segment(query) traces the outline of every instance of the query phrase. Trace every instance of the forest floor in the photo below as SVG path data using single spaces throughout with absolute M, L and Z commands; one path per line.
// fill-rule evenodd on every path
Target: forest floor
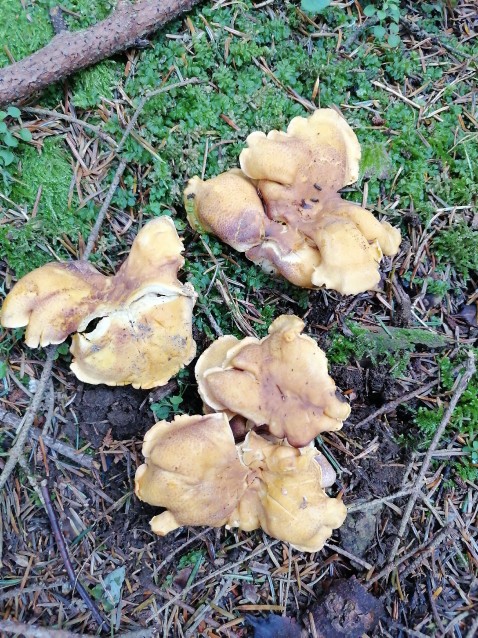
M 154 510 L 133 496 L 133 477 L 141 458 L 142 437 L 155 421 L 179 413 L 200 414 L 201 406 L 194 379 L 194 361 L 165 387 L 150 391 L 81 384 L 69 370 L 68 343 L 60 346 L 23 455 L 0 495 L 0 635 L 67 637 L 98 633 L 98 624 L 68 580 L 38 488 L 45 477 L 76 575 L 111 626 L 111 635 L 242 637 L 253 635 L 252 622 L 271 613 L 295 619 L 309 636 L 321 635 L 310 624 L 310 611 L 337 579 L 357 578 L 383 605 L 383 618 L 370 636 L 451 636 L 473 638 L 478 632 L 478 376 L 468 378 L 478 339 L 478 139 L 477 60 L 478 10 L 474 1 L 389 2 L 384 14 L 365 17 L 358 2 L 335 1 L 318 16 L 301 11 L 299 2 L 208 1 L 143 44 L 53 87 L 20 110 L 4 110 L 0 140 L 0 299 L 23 274 L 51 260 L 79 258 L 121 160 L 127 161 L 90 259 L 104 274 L 114 273 L 143 223 L 156 215 L 171 214 L 184 241 L 186 263 L 180 278 L 193 284 L 199 296 L 194 319 L 194 334 L 200 354 L 220 333 L 263 337 L 274 317 L 291 312 L 305 319 L 306 330 L 328 354 L 331 376 L 351 403 L 352 413 L 341 431 L 322 435 L 316 442 L 336 468 L 339 479 L 329 494 L 342 494 L 350 515 L 321 552 L 307 555 L 263 534 L 221 529 L 184 528 L 158 539 L 148 528 Z M 246 258 L 211 237 L 195 234 L 186 223 L 181 191 L 191 175 L 210 177 L 236 165 L 247 135 L 254 130 L 284 130 L 292 117 L 330 106 L 338 108 L 357 133 L 363 151 L 360 180 L 345 193 L 400 228 L 404 237 L 398 256 L 382 260 L 380 290 L 346 298 L 332 291 L 299 289 L 259 272 Z M 25 347 L 22 330 L 0 330 L 0 470 L 7 460 L 21 419 L 31 402 L 45 362 L 45 352 Z M 1 0 L 0 67 L 42 46 L 52 37 L 47 1 Z M 114 5 L 106 1 L 68 0 L 61 5 L 69 29 L 80 29 L 104 17 Z M 167 90 L 146 101 L 119 157 L 115 149 L 142 96 L 162 86 Z M 280 635 L 265 626 L 254 635 Z

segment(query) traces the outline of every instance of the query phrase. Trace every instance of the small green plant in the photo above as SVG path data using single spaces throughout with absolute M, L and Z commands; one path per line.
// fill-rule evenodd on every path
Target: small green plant
M 331 4 L 332 0 L 301 0 L 301 6 L 302 10 L 308 13 L 313 14 L 319 14 L 326 8 Z
M 468 445 L 463 447 L 463 451 L 469 453 L 471 458 L 471 464 L 478 467 L 478 438 L 475 438 L 471 443 L 471 445 Z
M 0 110 L 0 173 L 3 180 L 4 188 L 9 192 L 9 185 L 13 179 L 12 174 L 6 169 L 14 163 L 16 157 L 14 151 L 19 145 L 21 140 L 28 142 L 33 138 L 29 129 L 21 127 L 21 112 L 17 107 L 9 106 L 6 111 Z M 19 122 L 20 128 L 17 127 Z
M 158 402 L 151 404 L 151 409 L 157 421 L 166 420 L 172 415 L 179 414 L 183 413 L 179 409 L 180 404 L 183 402 L 183 397 L 180 395 L 172 395 L 174 396 L 166 397 Z
M 369 4 L 364 9 L 364 15 L 368 17 L 374 17 L 379 21 L 372 29 L 374 36 L 380 41 L 386 40 L 390 47 L 398 47 L 401 41 L 399 34 L 400 6 L 399 0 L 385 0 L 380 7 Z

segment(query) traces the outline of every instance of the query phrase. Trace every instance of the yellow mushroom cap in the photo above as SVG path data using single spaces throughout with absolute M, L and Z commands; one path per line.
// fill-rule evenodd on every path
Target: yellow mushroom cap
M 249 530 L 254 522 L 270 535 L 283 541 L 287 541 L 300 551 L 314 552 L 319 551 L 335 529 L 341 526 L 346 516 L 346 508 L 341 500 L 328 497 L 322 487 L 322 471 L 315 458 L 317 450 L 312 447 L 298 449 L 281 442 L 272 443 L 250 431 L 240 448 L 243 462 L 248 467 L 254 468 L 255 479 L 241 501 L 235 513 L 236 521 L 232 516 L 228 525 L 242 527 L 247 523 Z
M 25 342 L 31 347 L 60 343 L 74 332 L 71 350 L 75 358 L 70 368 L 85 382 L 113 385 L 132 384 L 136 387 L 148 388 L 164 384 L 195 356 L 196 347 L 192 335 L 192 311 L 197 297 L 191 284 L 182 285 L 177 278 L 177 273 L 184 261 L 181 253 L 183 246 L 177 234 L 173 221 L 168 217 L 161 217 L 151 221 L 143 227 L 134 241 L 129 255 L 114 277 L 103 276 L 90 264 L 80 261 L 68 263 L 51 263 L 35 270 L 20 280 L 7 296 L 3 305 L 0 321 L 6 327 L 26 327 Z M 99 320 L 94 330 L 89 330 L 89 323 Z
M 325 286 L 345 294 L 354 294 L 375 288 L 380 280 L 379 266 L 382 255 L 396 255 L 400 242 L 400 232 L 387 223 L 377 221 L 369 211 L 343 200 L 338 190 L 358 179 L 361 150 L 356 135 L 343 117 L 333 109 L 319 109 L 310 116 L 293 118 L 286 131 L 254 132 L 247 137 L 247 148 L 242 151 L 239 159 L 242 172 L 235 169 L 205 182 L 193 177 L 186 191 L 186 204 L 189 219 L 194 228 L 215 234 L 271 274 L 280 274 L 296 285 L 304 287 Z
M 296 449 L 281 441 L 269 441 L 252 432 L 248 434 L 243 444 L 235 446 L 231 431 L 224 413 L 202 416 L 179 416 L 171 423 L 164 421 L 157 424 L 146 433 L 143 450 L 146 462 L 137 469 L 135 480 L 135 492 L 140 499 L 153 505 L 165 507 L 167 510 L 151 519 L 152 531 L 162 536 L 183 525 L 198 525 L 238 527 L 247 532 L 261 527 L 273 537 L 289 542 L 302 551 L 314 552 L 320 550 L 332 531 L 341 525 L 346 515 L 346 510 L 341 500 L 327 497 L 322 487 L 322 469 L 315 459 L 318 452 L 315 448 Z
M 290 444 L 299 447 L 309 444 L 320 432 L 338 430 L 350 413 L 350 405 L 337 397 L 335 383 L 328 374 L 326 356 L 313 339 L 301 333 L 304 326 L 303 320 L 291 315 L 282 315 L 271 324 L 268 336 L 261 340 L 249 337 L 239 342 L 223 337 L 218 345 L 212 345 L 212 355 L 208 348 L 198 360 L 195 372 L 200 394 L 206 404 L 216 409 L 243 416 L 258 425 L 267 425 L 271 434 L 278 438 L 286 438 Z M 219 357 L 223 357 L 222 363 L 218 364 Z
M 225 524 L 246 489 L 247 470 L 240 461 L 226 415 L 217 413 L 203 416 L 177 416 L 171 424 L 163 420 L 152 427 L 145 435 L 143 450 L 146 462 L 137 469 L 135 480 L 135 492 L 140 499 L 154 505 L 165 507 L 170 511 L 154 517 L 152 521 L 152 530 L 162 536 L 172 529 L 184 525 L 200 525 L 221 526 Z

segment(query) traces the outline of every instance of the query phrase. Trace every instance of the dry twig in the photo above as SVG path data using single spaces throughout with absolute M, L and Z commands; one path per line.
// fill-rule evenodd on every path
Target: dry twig
M 44 500 L 45 508 L 47 512 L 55 539 L 68 575 L 72 588 L 76 589 L 87 607 L 91 612 L 100 629 L 105 631 L 109 631 L 109 623 L 102 616 L 96 605 L 91 598 L 87 591 L 77 579 L 73 566 L 71 562 L 62 532 L 59 526 L 55 511 L 52 504 L 46 480 L 43 480 L 41 484 L 41 490 Z
M 476 370 L 474 353 L 471 349 L 468 353 L 468 358 L 465 371 L 457 383 L 455 391 L 432 440 L 415 483 L 414 489 L 405 509 L 397 536 L 389 556 L 388 563 L 392 563 L 394 559 L 402 538 L 404 534 L 417 499 L 421 490 L 425 477 L 427 471 L 433 458 L 433 454 L 452 416 L 456 406 Z

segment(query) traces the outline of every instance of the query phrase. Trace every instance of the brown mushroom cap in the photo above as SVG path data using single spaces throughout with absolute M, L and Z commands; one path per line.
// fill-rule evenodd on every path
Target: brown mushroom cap
M 151 522 L 152 531 L 162 536 L 182 525 L 198 525 L 238 527 L 246 531 L 261 527 L 273 537 L 289 542 L 302 551 L 317 552 L 335 528 L 341 525 L 347 512 L 341 500 L 329 498 L 322 488 L 322 469 L 315 459 L 318 452 L 315 448 L 295 449 L 283 442 L 270 442 L 251 431 L 242 445 L 235 446 L 231 431 L 224 413 L 202 416 L 179 416 L 171 423 L 161 421 L 146 433 L 143 449 L 146 462 L 137 469 L 135 480 L 135 492 L 140 499 L 154 505 L 165 507 L 167 511 L 154 517 Z
M 196 347 L 192 337 L 192 312 L 196 296 L 191 284 L 181 284 L 177 278 L 177 272 L 184 262 L 181 252 L 183 248 L 171 218 L 161 217 L 146 224 L 135 239 L 128 257 L 114 277 L 103 276 L 90 264 L 81 261 L 68 263 L 51 263 L 35 270 L 20 280 L 7 296 L 3 305 L 0 321 L 6 327 L 27 327 L 25 337 L 27 345 L 34 347 L 60 343 L 74 332 L 71 351 L 76 358 L 71 367 L 77 376 L 85 382 L 118 385 L 132 384 L 136 387 L 148 388 L 166 383 L 182 366 L 194 359 Z M 94 330 L 88 332 L 88 325 L 95 320 L 99 320 Z
M 227 418 L 224 414 L 211 414 L 203 416 L 176 416 L 172 424 L 162 420 L 146 433 L 142 452 L 147 462 L 138 468 L 135 479 L 135 492 L 140 499 L 154 505 L 165 507 L 170 511 L 153 517 L 152 528 L 155 533 L 163 535 L 176 527 L 184 525 L 205 525 L 219 527 L 226 523 L 246 488 L 246 469 L 239 459 Z
M 246 256 L 272 274 L 280 274 L 296 285 L 305 287 L 324 286 L 348 295 L 375 288 L 380 279 L 378 268 L 382 255 L 396 255 L 400 242 L 400 232 L 385 222 L 378 222 L 369 211 L 343 200 L 338 191 L 358 178 L 360 147 L 356 135 L 344 119 L 333 109 L 319 109 L 308 118 L 297 117 L 290 122 L 287 132 L 272 131 L 267 134 L 255 131 L 247 139 L 248 147 L 239 155 L 242 172 L 235 169 L 205 182 L 195 178 L 189 182 L 185 199 L 189 219 L 194 228 L 211 232 L 236 249 L 246 252 Z
M 349 404 L 337 397 L 335 383 L 328 374 L 326 357 L 313 339 L 300 333 L 304 327 L 303 321 L 296 316 L 282 315 L 271 324 L 268 336 L 261 340 L 249 337 L 240 342 L 225 336 L 200 356 L 195 371 L 200 395 L 206 404 L 218 410 L 228 410 L 230 414 L 239 414 L 258 425 L 266 424 L 273 435 L 278 438 L 286 438 L 290 444 L 299 447 L 308 445 L 320 432 L 338 430 L 350 412 Z

